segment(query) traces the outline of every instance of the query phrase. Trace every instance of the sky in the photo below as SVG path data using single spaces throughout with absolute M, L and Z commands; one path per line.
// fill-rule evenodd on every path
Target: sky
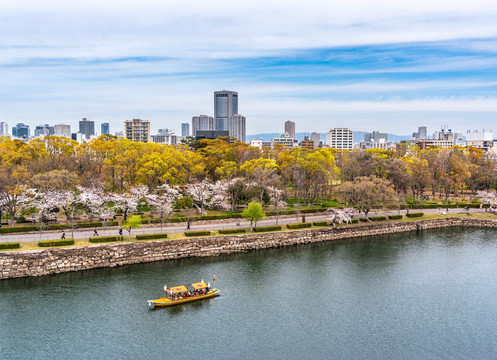
M 296 121 L 296 132 L 324 132 L 334 127 L 347 127 L 357 131 L 379 131 L 397 134 L 410 134 L 420 126 L 427 126 L 430 133 L 445 125 L 457 131 L 497 129 L 497 2 L 493 0 L 418 0 L 414 2 L 383 0 L 248 1 L 146 0 L 134 1 L 84 0 L 0 0 L 0 120 L 12 126 L 19 122 L 31 125 L 67 123 L 75 130 L 79 120 L 84 117 L 95 121 L 99 132 L 101 122 L 110 122 L 112 132 L 123 130 L 124 120 L 135 118 L 150 120 L 153 133 L 164 127 L 181 130 L 180 124 L 199 114 L 213 115 L 213 92 L 226 89 L 239 92 L 239 112 L 247 118 L 247 134 L 267 132 L 283 132 L 285 120 Z

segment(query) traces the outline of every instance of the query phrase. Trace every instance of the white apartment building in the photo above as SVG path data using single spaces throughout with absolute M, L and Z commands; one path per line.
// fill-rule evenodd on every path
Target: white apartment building
M 353 135 L 353 131 L 347 128 L 332 128 L 326 135 L 326 143 L 329 147 L 334 148 L 340 150 L 353 150 L 354 146 Z
M 126 120 L 124 124 L 124 132 L 126 139 L 137 142 L 148 142 L 150 139 L 150 123 L 148 120 L 135 119 L 131 120 Z

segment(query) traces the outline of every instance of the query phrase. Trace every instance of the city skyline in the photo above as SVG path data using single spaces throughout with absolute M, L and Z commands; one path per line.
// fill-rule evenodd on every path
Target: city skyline
M 118 8 L 113 1 L 74 1 L 70 8 L 58 0 L 47 5 L 28 0 L 22 2 L 5 4 L 0 15 L 0 77 L 0 121 L 13 126 L 19 122 L 33 125 L 65 123 L 75 129 L 82 116 L 99 123 L 108 122 L 111 129 L 120 129 L 124 120 L 133 118 L 150 119 L 153 129 L 167 126 L 180 132 L 181 124 L 190 121 L 192 114 L 202 114 L 211 107 L 210 94 L 219 89 L 234 89 L 243 96 L 243 115 L 247 117 L 247 134 L 280 131 L 281 123 L 289 119 L 298 123 L 306 123 L 310 131 L 327 131 L 334 126 L 409 135 L 418 125 L 433 124 L 434 129 L 445 123 L 462 130 L 469 128 L 491 128 L 497 117 L 497 82 L 490 77 L 497 69 L 494 58 L 497 51 L 496 3 L 487 0 L 420 2 L 415 4 L 357 0 L 350 3 L 317 1 L 307 5 L 294 1 L 268 3 L 257 1 L 217 6 L 214 13 L 211 4 L 196 1 L 194 6 L 177 1 L 162 4 L 151 0 L 140 2 L 124 1 Z M 186 19 L 201 18 L 202 22 L 193 24 Z

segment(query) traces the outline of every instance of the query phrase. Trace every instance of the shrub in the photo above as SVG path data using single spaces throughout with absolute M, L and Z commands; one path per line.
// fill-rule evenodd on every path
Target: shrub
M 150 234 L 136 235 L 136 240 L 143 240 L 158 239 L 162 239 L 167 238 L 167 233 L 158 233 L 156 234 Z
M 419 213 L 409 213 L 405 215 L 410 218 L 422 217 L 425 214 L 421 212 L 417 212 Z
M 110 222 L 106 222 L 105 225 L 106 226 L 117 226 L 119 225 L 118 221 L 108 221 Z
M 122 236 L 102 236 L 100 237 L 90 237 L 89 240 L 90 243 L 97 243 L 108 242 L 121 241 L 125 238 Z
M 34 226 L 20 226 L 18 227 L 4 227 L 0 228 L 0 233 L 10 233 L 27 232 L 38 231 L 38 227 Z
M 363 217 L 358 219 L 362 222 L 366 222 L 369 220 L 367 218 Z
M 352 219 L 351 218 L 350 223 L 356 224 L 360 221 L 357 219 Z
M 403 215 L 389 215 L 388 218 L 390 220 L 398 220 L 403 218 Z
M 327 226 L 329 225 L 327 221 L 318 221 L 311 223 L 315 226 Z
M 38 241 L 38 246 L 41 247 L 63 246 L 68 245 L 74 245 L 74 239 L 70 238 L 69 239 L 65 239 L 49 240 Z
M 385 216 L 376 216 L 372 217 L 370 217 L 368 218 L 372 221 L 383 221 L 387 219 L 387 217 Z
M 69 228 L 70 226 L 66 224 L 52 224 L 50 225 L 45 225 L 47 226 L 43 227 L 43 230 L 60 230 Z
M 75 224 L 75 228 L 89 228 L 98 227 L 102 227 L 102 222 L 88 222 L 84 223 L 79 223 Z
M 218 231 L 220 235 L 221 234 L 232 234 L 241 233 L 245 233 L 247 229 L 243 228 L 236 228 L 232 229 L 223 229 Z
M 265 232 L 274 231 L 278 231 L 282 229 L 282 227 L 278 225 L 279 226 L 267 226 L 265 227 L 253 228 L 254 233 L 255 232 Z
M 0 249 L 15 249 L 20 248 L 20 243 L 18 242 L 6 242 L 4 243 L 0 243 Z
M 313 225 L 310 223 L 295 223 L 293 224 L 288 224 L 286 225 L 288 229 L 298 229 L 305 228 L 309 228 Z
M 189 237 L 200 236 L 206 236 L 211 235 L 211 232 L 209 231 L 186 231 L 184 234 Z

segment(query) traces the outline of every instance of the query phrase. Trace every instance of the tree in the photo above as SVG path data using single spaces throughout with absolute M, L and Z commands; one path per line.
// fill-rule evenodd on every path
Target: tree
M 252 232 L 252 225 L 256 226 L 257 222 L 265 217 L 265 213 L 264 213 L 260 204 L 260 203 L 256 202 L 252 202 L 247 206 L 249 207 L 242 212 L 242 216 L 247 219 L 251 221 L 250 228 Z
M 490 209 L 493 209 L 497 207 L 497 194 L 493 192 L 482 191 L 478 191 L 477 195 L 480 199 L 483 204 L 488 205 Z
M 207 199 L 211 197 L 212 193 L 212 189 L 213 185 L 207 180 L 203 180 L 201 181 L 197 181 L 190 184 L 186 185 L 185 190 L 186 195 L 192 198 L 193 204 L 196 208 L 200 210 L 200 214 L 203 215 L 203 213 Z
M 141 223 L 141 216 L 137 215 L 132 215 L 132 216 L 127 219 L 127 220 L 123 222 L 123 228 L 127 230 L 128 232 L 130 242 L 131 240 L 131 234 L 132 230 L 140 227 Z
M 58 205 L 57 200 L 50 192 L 43 192 L 36 190 L 31 189 L 26 192 L 31 196 L 24 204 L 22 209 L 32 211 L 31 216 L 32 222 L 38 226 L 40 232 L 39 234 L 41 239 L 42 231 L 45 225 L 51 220 L 56 220 L 57 218 L 56 210 Z
M 345 223 L 350 223 L 351 220 L 355 214 L 355 209 L 351 208 L 337 209 L 339 208 L 329 208 L 326 212 L 328 213 L 329 217 L 328 216 L 328 221 L 334 226 L 336 225 L 334 224 Z
M 156 188 L 157 194 L 149 194 L 146 199 L 148 204 L 159 214 L 161 221 L 161 232 L 164 224 L 165 217 L 171 213 L 177 200 L 181 198 L 181 195 L 178 187 L 172 187 L 165 183 Z
M 370 177 L 357 177 L 352 181 L 344 182 L 338 187 L 337 191 L 341 193 L 346 202 L 364 212 L 367 219 L 370 210 L 374 207 L 383 207 L 396 200 L 395 194 L 389 181 L 373 176 Z
M 269 189 L 271 196 L 271 200 L 269 200 L 273 202 L 276 216 L 276 225 L 278 225 L 279 216 L 280 212 L 281 209 L 285 209 L 287 207 L 287 203 L 283 200 L 285 197 L 285 191 L 272 186 L 273 187 L 269 187 Z
M 72 238 L 74 238 L 74 231 L 75 221 L 79 215 L 83 213 L 84 208 L 81 202 L 78 191 L 68 190 L 53 190 L 48 192 L 45 196 L 52 198 L 55 203 L 64 212 L 65 216 L 71 227 Z

